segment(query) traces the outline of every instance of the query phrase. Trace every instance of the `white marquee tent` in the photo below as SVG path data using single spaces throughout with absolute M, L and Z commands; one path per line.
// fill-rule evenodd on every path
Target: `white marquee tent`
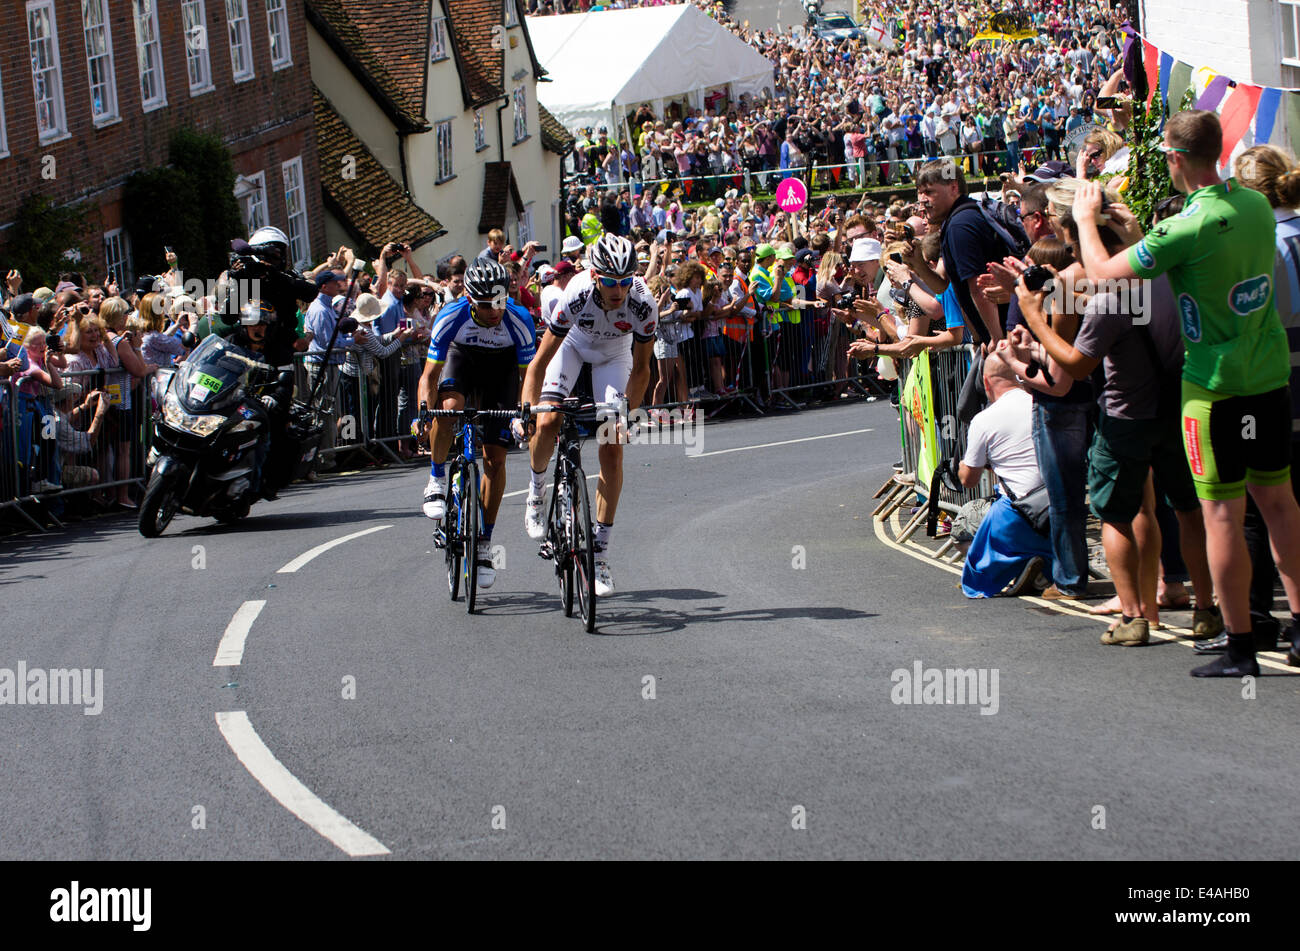
M 703 109 L 707 95 L 724 91 L 733 102 L 743 93 L 755 95 L 774 88 L 771 62 L 691 4 L 678 5 L 527 18 L 527 27 L 538 59 L 553 81 L 538 84 L 537 93 L 541 102 L 569 129 L 606 124 L 615 137 L 623 130 L 627 112 L 646 102 L 661 117 L 667 102 L 677 101 Z

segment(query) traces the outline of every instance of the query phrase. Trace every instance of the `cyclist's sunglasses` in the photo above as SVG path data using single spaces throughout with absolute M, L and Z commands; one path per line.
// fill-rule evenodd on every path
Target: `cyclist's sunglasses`
M 600 286 L 608 288 L 621 287 L 628 287 L 632 285 L 634 281 L 634 277 L 618 278 L 614 278 L 602 276 L 598 278 Z

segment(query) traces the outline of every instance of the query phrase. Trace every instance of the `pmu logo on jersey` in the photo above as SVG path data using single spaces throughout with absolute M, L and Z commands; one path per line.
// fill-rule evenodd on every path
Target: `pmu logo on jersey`
M 1135 251 L 1138 262 L 1145 268 L 1152 268 L 1155 264 L 1155 258 L 1148 248 L 1144 237 L 1136 246 Z
M 1271 289 L 1271 280 L 1268 275 L 1262 274 L 1235 284 L 1229 293 L 1229 303 L 1231 308 L 1236 314 L 1244 316 L 1265 306 L 1268 300 Z
M 633 326 L 629 321 L 616 321 L 614 324 L 615 328 L 624 333 L 631 331 Z
M 1181 294 L 1178 299 L 1178 307 L 1181 319 L 1183 333 L 1186 338 L 1193 342 L 1199 342 L 1202 332 L 1198 308 L 1193 298 L 1187 294 Z

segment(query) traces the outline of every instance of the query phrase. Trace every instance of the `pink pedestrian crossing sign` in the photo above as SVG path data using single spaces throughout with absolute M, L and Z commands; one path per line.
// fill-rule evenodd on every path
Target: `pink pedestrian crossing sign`
M 807 202 L 808 196 L 807 188 L 801 180 L 796 178 L 789 178 L 782 181 L 778 186 L 776 193 L 776 198 L 781 211 L 788 213 L 796 213 L 803 209 Z

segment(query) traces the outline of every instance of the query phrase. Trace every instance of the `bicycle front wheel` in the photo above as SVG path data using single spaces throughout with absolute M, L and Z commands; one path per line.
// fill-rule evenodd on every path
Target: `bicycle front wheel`
M 446 511 L 443 522 L 447 581 L 452 602 L 458 599 L 461 580 L 463 552 L 463 537 L 460 530 L 461 516 L 460 486 L 464 478 L 457 478 L 462 474 L 463 463 L 454 461 L 448 470 L 448 481 L 446 505 Z
M 465 548 L 463 558 L 465 587 L 468 613 L 473 614 L 476 604 L 478 569 L 478 545 L 481 515 L 479 507 L 479 473 L 476 465 L 470 464 L 463 469 L 463 482 L 461 494 L 461 516 L 464 528 L 463 533 Z
M 572 513 L 569 526 L 569 549 L 572 554 L 573 574 L 573 587 L 576 591 L 579 613 L 583 620 L 586 632 L 593 633 L 595 629 L 596 604 L 594 564 L 594 535 L 585 476 L 580 469 L 572 469 L 570 473 L 569 493 Z
M 564 483 L 564 477 L 558 465 L 553 479 L 548 514 L 548 531 L 565 617 L 572 617 L 574 612 L 574 567 L 569 544 L 568 520 L 569 505 L 563 501 L 561 488 Z

